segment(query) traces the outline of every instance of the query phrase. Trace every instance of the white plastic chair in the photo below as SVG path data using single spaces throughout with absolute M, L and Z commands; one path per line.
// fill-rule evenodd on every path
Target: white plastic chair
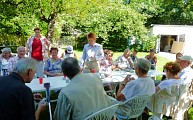
M 151 98 L 152 95 L 148 94 L 149 95 L 140 95 L 132 98 L 122 103 L 119 107 L 117 113 L 116 111 L 116 116 L 118 120 L 127 120 L 132 118 L 136 118 L 140 116 L 143 112 L 145 107 L 146 107 L 147 103 Z M 120 109 L 120 113 L 119 111 Z
M 152 97 L 150 101 L 147 106 L 152 113 L 153 111 L 153 115 L 148 119 L 151 120 L 161 120 L 163 115 L 170 116 L 172 116 L 173 120 L 175 117 L 177 120 L 175 113 L 177 107 L 181 98 L 182 94 L 184 94 L 186 90 L 186 85 L 182 84 L 178 84 L 180 85 L 173 85 L 169 87 L 163 89 L 159 91 L 154 95 Z
M 90 115 L 86 118 L 83 120 L 112 120 L 114 118 L 115 112 L 117 109 L 119 105 L 120 104 L 115 104 L 113 105 L 108 107 L 100 110 Z
M 193 99 L 192 100 L 193 96 L 192 97 L 193 93 L 193 82 L 191 82 L 188 86 L 186 83 L 187 88 L 186 86 L 185 92 L 181 93 L 182 94 L 180 100 L 179 98 L 179 102 L 178 105 L 175 106 L 174 117 L 177 118 L 181 119 L 188 120 L 188 116 L 187 113 L 189 109 L 190 108 L 192 107 Z

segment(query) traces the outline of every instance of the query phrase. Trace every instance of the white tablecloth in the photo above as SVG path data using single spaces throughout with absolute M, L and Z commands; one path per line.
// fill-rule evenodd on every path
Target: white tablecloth
M 135 73 L 135 72 L 120 71 L 112 71 L 109 75 L 109 77 L 103 78 L 102 79 L 103 83 L 112 82 L 122 82 L 127 75 L 131 75 L 131 77 L 137 78 L 136 74 Z M 165 75 L 165 73 L 163 72 L 161 72 L 153 70 L 149 70 L 148 72 L 148 76 L 152 77 L 160 75 Z M 102 73 L 100 74 L 104 74 L 106 73 Z
M 61 89 L 66 86 L 68 85 L 69 79 L 64 79 L 64 77 L 62 76 L 58 76 L 60 77 L 53 77 L 43 78 L 43 84 L 39 84 L 39 79 L 34 79 L 30 82 L 32 83 L 26 83 L 26 84 L 30 89 L 31 87 L 32 92 L 41 92 L 46 90 L 44 86 L 44 83 L 50 83 L 50 90 L 54 90 Z
M 61 89 L 68 85 L 68 83 L 71 81 L 68 79 L 64 79 L 63 75 L 58 77 L 53 77 L 43 78 L 43 84 L 39 84 L 39 79 L 34 79 L 30 82 L 32 83 L 26 83 L 27 86 L 31 88 L 32 92 L 39 92 L 47 90 L 44 87 L 44 83 L 45 83 L 49 82 L 50 84 L 50 90 L 54 90 Z M 131 76 L 136 78 L 136 74 L 134 72 L 130 73 L 132 72 L 120 71 L 112 71 L 109 76 L 110 77 L 103 78 L 102 81 L 103 83 L 116 82 L 114 83 L 121 82 L 122 82 L 126 76 L 127 75 L 131 75 Z M 148 73 L 149 76 L 164 75 L 166 74 L 163 72 L 156 71 L 152 70 L 151 69 Z M 100 75 L 105 73 L 99 73 Z

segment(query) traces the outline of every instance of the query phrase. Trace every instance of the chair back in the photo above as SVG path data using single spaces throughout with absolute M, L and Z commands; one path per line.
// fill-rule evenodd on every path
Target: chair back
M 168 116 L 173 116 L 175 107 L 176 106 L 179 104 L 179 100 L 180 100 L 182 95 L 185 93 L 186 89 L 186 85 L 182 84 L 177 84 L 179 85 L 173 85 L 169 87 L 163 89 L 159 91 L 155 94 L 152 97 L 147 106 L 149 109 L 149 110 L 153 112 L 153 114 L 152 119 L 154 115 L 155 116 L 159 118 L 160 120 L 162 116 L 162 114 Z
M 122 103 L 122 105 L 120 105 L 117 112 L 116 112 L 118 120 L 119 119 L 124 119 L 135 118 L 141 115 L 144 110 L 145 106 L 146 106 L 148 101 L 150 100 L 152 95 L 150 94 L 146 95 L 142 95 L 136 96 Z
M 96 112 L 90 115 L 86 118 L 83 120 L 112 120 L 115 114 L 115 112 L 117 109 L 119 105 L 120 104 L 114 104 L 114 105 L 107 107 Z

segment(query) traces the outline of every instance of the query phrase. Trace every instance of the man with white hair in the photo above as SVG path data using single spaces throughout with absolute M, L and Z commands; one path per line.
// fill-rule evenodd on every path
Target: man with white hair
M 135 72 L 138 77 L 139 78 L 135 79 L 129 76 L 126 76 L 126 77 L 122 83 L 117 93 L 117 98 L 115 98 L 119 101 L 125 101 L 131 98 L 136 96 L 143 95 L 154 94 L 155 92 L 155 86 L 154 82 L 147 74 L 151 66 L 149 61 L 145 58 L 140 58 L 140 60 L 139 58 L 135 64 L 134 62 L 134 66 Z M 123 104 L 125 105 L 121 105 L 117 110 L 116 113 L 120 115 L 127 116 L 129 112 L 127 110 L 127 105 Z
M 140 58 L 134 65 L 135 72 L 138 77 L 137 79 L 131 78 L 129 75 L 127 76 L 126 77 L 122 83 L 117 93 L 117 100 L 122 101 L 123 101 L 127 100 L 136 95 L 150 94 L 154 94 L 155 92 L 155 87 L 154 82 L 151 78 L 147 76 L 147 74 L 149 70 L 151 65 L 150 65 L 149 61 L 145 58 Z
M 191 83 L 191 82 L 193 79 L 193 71 L 191 67 L 191 66 L 193 59 L 191 56 L 185 55 L 180 57 L 179 56 L 180 62 L 179 63 L 182 69 L 180 73 L 178 74 L 179 78 L 183 79 L 185 84 L 187 84 Z
M 33 78 L 37 68 L 36 65 L 36 61 L 31 58 L 23 58 L 17 62 L 14 69 L 12 73 L 11 72 L 8 76 L 4 76 L 0 77 L 0 96 L 1 94 L 0 101 L 0 120 L 37 120 L 39 119 L 39 115 L 43 107 L 45 107 L 45 104 L 43 104 L 39 105 L 37 110 L 35 113 L 34 101 L 32 92 L 30 88 L 25 85 L 25 83 L 29 83 L 31 82 Z
M 124 51 L 123 55 L 120 56 L 115 60 L 118 68 L 121 69 L 133 69 L 133 63 L 131 58 L 130 57 L 130 51 L 127 47 Z
M 17 48 L 17 56 L 14 57 L 9 59 L 8 62 L 9 62 L 8 65 L 8 71 L 9 73 L 13 71 L 14 67 L 18 60 L 20 60 L 20 59 L 25 57 L 26 50 L 25 47 L 21 46 Z

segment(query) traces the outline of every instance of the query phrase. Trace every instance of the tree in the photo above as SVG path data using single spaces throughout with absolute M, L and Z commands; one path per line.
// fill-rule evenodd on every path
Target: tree
M 145 40 L 146 38 L 146 29 L 144 25 L 146 18 L 146 16 L 136 11 L 129 5 L 125 5 L 122 0 L 118 0 L 120 1 L 112 1 L 107 4 L 98 6 L 94 6 L 90 7 L 89 12 L 87 12 L 86 16 L 68 16 L 68 22 L 67 26 L 71 26 L 68 28 L 77 29 L 78 29 L 82 31 L 83 35 L 89 32 L 95 32 L 99 38 L 98 39 L 104 46 L 105 47 L 116 50 L 121 51 L 127 47 L 127 41 L 129 36 L 137 36 L 135 37 L 141 40 Z
M 40 20 L 40 21 L 44 22 L 48 24 L 47 32 L 47 36 L 48 40 L 52 41 L 52 40 L 54 33 L 55 23 L 57 22 L 58 18 L 62 14 L 66 16 L 70 16 L 68 15 L 75 16 L 80 16 L 80 18 L 83 14 L 83 16 L 87 14 L 90 8 L 90 6 L 96 6 L 95 8 L 100 5 L 106 2 L 102 0 L 83 0 L 79 1 L 75 0 L 36 0 L 35 4 L 36 8 L 35 12 L 37 13 L 36 15 Z
M 9 23 L 5 22 L 1 22 L 1 26 L 7 30 L 10 31 L 10 25 L 11 27 L 11 31 L 16 31 L 21 33 L 22 34 L 29 34 L 29 30 L 30 31 L 35 27 L 40 27 L 43 29 L 43 33 L 47 32 L 47 37 L 51 42 L 54 34 L 55 23 L 58 21 L 58 16 L 61 16 L 61 14 L 69 16 L 70 15 L 76 16 L 73 14 L 78 12 L 78 16 L 85 15 L 87 14 L 87 12 L 90 8 L 90 6 L 99 5 L 105 3 L 105 1 L 101 0 L 80 0 L 82 1 L 69 0 L 63 1 L 65 0 L 36 0 L 32 1 L 26 0 L 11 0 L 13 1 L 7 0 L 3 0 L 0 5 L 1 9 L 5 12 L 1 14 L 2 18 L 4 18 L 4 20 L 8 19 Z M 9 18 L 8 14 L 11 14 L 10 18 Z M 9 7 L 4 7 L 7 6 Z
M 147 14 L 148 16 L 147 22 L 146 25 L 147 27 L 151 25 L 152 24 L 164 24 L 181 25 L 192 25 L 193 23 L 193 1 L 191 0 L 186 1 L 188 0 L 183 1 L 179 0 L 151 0 L 147 1 L 141 0 L 133 0 L 135 3 L 138 2 L 137 4 L 138 4 L 140 9 L 137 9 L 143 14 Z

